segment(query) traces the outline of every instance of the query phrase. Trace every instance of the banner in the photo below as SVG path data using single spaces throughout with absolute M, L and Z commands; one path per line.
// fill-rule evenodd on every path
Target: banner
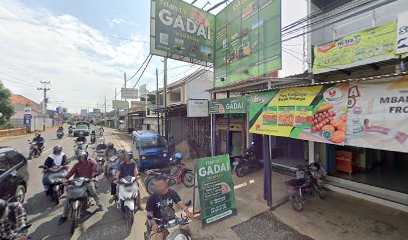
M 350 83 L 347 127 L 346 144 L 354 146 L 403 152 L 408 152 L 408 76 L 393 78 L 387 80 Z
M 216 15 L 215 66 L 215 77 L 214 86 L 217 87 L 249 79 L 281 69 L 282 65 L 281 50 L 281 0 L 235 0 L 227 6 Z
M 240 97 L 236 97 L 223 99 L 215 100 L 211 100 L 209 104 L 209 110 L 210 114 L 225 114 L 242 113 L 246 113 L 247 111 L 247 100 L 246 96 L 242 96 Z
M 353 67 L 366 64 L 388 60 L 396 57 L 395 51 L 396 47 L 396 32 L 397 26 L 396 22 L 393 22 L 365 31 L 353 34 L 331 43 L 321 46 L 314 47 L 314 52 L 313 73 L 315 74 Z
M 397 32 L 396 48 L 396 52 L 397 54 L 401 54 L 408 53 L 408 12 L 405 12 L 398 15 Z
M 134 88 L 121 88 L 121 99 L 137 99 L 139 98 L 138 93 L 138 89 Z
M 124 109 L 128 109 L 129 107 L 129 103 L 128 101 L 118 100 L 112 100 L 112 109 L 120 109 L 120 110 Z M 81 111 L 82 113 L 82 110 Z
M 234 187 L 231 170 L 229 155 L 223 155 L 219 156 L 211 157 L 196 160 L 196 169 L 201 212 L 202 225 L 206 225 L 236 214 L 237 213 L 235 200 Z
M 209 116 L 208 103 L 208 99 L 188 99 L 187 108 L 187 117 L 207 117 Z
M 150 52 L 151 54 L 196 64 L 207 65 L 208 62 L 212 63 L 214 56 L 213 50 L 215 31 L 215 16 L 188 3 L 181 0 L 152 0 L 151 5 L 151 21 Z
M 333 84 L 294 88 L 288 88 L 253 94 L 249 95 L 249 124 L 251 133 L 287 137 L 336 144 L 344 144 L 346 130 L 347 112 L 348 83 L 342 83 L 340 84 Z

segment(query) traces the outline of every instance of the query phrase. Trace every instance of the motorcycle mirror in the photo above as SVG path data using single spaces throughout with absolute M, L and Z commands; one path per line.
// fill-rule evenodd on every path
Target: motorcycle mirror
M 254 145 L 254 142 L 251 142 L 251 145 Z
M 188 200 L 185 202 L 185 206 L 190 207 L 192 203 L 192 201 L 190 200 Z

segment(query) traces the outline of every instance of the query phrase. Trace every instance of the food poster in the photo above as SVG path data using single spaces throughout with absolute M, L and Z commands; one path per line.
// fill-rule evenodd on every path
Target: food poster
M 346 143 L 348 145 L 361 147 L 403 152 L 408 152 L 408 76 L 397 77 L 384 80 L 350 83 Z
M 210 157 L 196 160 L 196 170 L 199 193 L 201 212 L 201 218 L 203 226 L 237 214 L 234 190 L 234 185 L 232 177 L 230 161 L 229 155 L 222 155 L 218 156 Z
M 256 93 L 249 95 L 249 124 L 251 133 L 287 137 L 336 144 L 344 144 L 346 131 L 347 111 L 348 89 L 348 83 L 341 83 L 306 87 L 288 88 L 266 92 Z

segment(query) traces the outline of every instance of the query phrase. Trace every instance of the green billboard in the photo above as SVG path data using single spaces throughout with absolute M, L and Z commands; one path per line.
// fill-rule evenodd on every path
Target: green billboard
M 221 99 L 217 100 L 211 100 L 209 104 L 209 113 L 212 114 L 225 114 L 242 113 L 246 113 L 247 109 L 247 97 L 245 96 L 240 96 L 242 97 L 237 97 Z
M 167 57 L 174 59 L 199 64 L 206 65 L 213 62 L 214 56 L 215 16 L 188 3 L 181 0 L 152 0 L 151 4 L 151 20 L 150 53 L 160 56 Z
M 219 155 L 221 156 L 210 157 L 196 160 L 196 169 L 200 203 L 202 224 L 207 225 L 225 218 L 229 216 L 236 215 L 237 212 L 235 198 L 229 155 Z
M 254 78 L 281 69 L 282 64 L 281 55 L 281 0 L 234 0 L 220 12 L 216 16 L 215 65 L 215 77 L 214 86 L 218 87 L 248 79 Z

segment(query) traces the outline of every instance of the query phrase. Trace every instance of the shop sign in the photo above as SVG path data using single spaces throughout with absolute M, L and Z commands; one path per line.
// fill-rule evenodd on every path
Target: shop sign
M 395 51 L 396 47 L 396 36 L 397 24 L 395 21 L 369 30 L 361 32 L 355 33 L 331 43 L 321 46 L 314 47 L 314 54 L 313 73 L 316 74 L 335 70 L 348 68 L 370 63 L 388 60 L 396 57 Z
M 387 150 L 391 151 L 408 152 L 408 76 L 372 82 L 360 82 L 350 83 L 347 127 L 346 144 L 359 147 L 379 149 Z
M 246 96 L 241 96 L 243 97 L 236 97 L 217 100 L 211 100 L 209 105 L 211 106 L 209 108 L 210 114 L 225 114 L 242 113 L 246 113 L 247 111 L 247 100 Z
M 191 63 L 192 62 L 198 64 L 205 65 L 209 62 L 213 62 L 214 55 L 213 52 L 215 24 L 215 16 L 182 0 L 151 0 L 151 21 L 150 52 L 151 54 L 174 59 Z
M 115 109 L 123 110 L 124 109 L 128 109 L 129 107 L 129 103 L 128 101 L 118 100 L 112 100 L 112 108 Z
M 187 117 L 207 117 L 209 116 L 208 103 L 208 99 L 188 99 L 187 110 Z
M 214 86 L 218 87 L 229 84 L 238 82 L 256 77 L 278 70 L 282 69 L 281 46 L 281 0 L 235 0 L 228 5 L 216 15 L 215 62 L 215 77 Z
M 237 211 L 236 206 L 233 181 L 232 176 L 229 155 L 219 155 L 221 156 L 210 157 L 196 160 L 196 171 L 200 203 L 202 224 L 207 225 L 223 219 L 229 216 L 236 215 Z
M 401 54 L 408 53 L 408 12 L 405 12 L 398 15 L 397 32 L 396 51 L 397 54 Z
M 288 88 L 266 92 L 255 93 L 248 96 L 249 108 L 249 125 L 251 133 L 286 137 L 344 145 L 346 129 L 348 90 L 348 83 L 341 83 L 306 87 Z

